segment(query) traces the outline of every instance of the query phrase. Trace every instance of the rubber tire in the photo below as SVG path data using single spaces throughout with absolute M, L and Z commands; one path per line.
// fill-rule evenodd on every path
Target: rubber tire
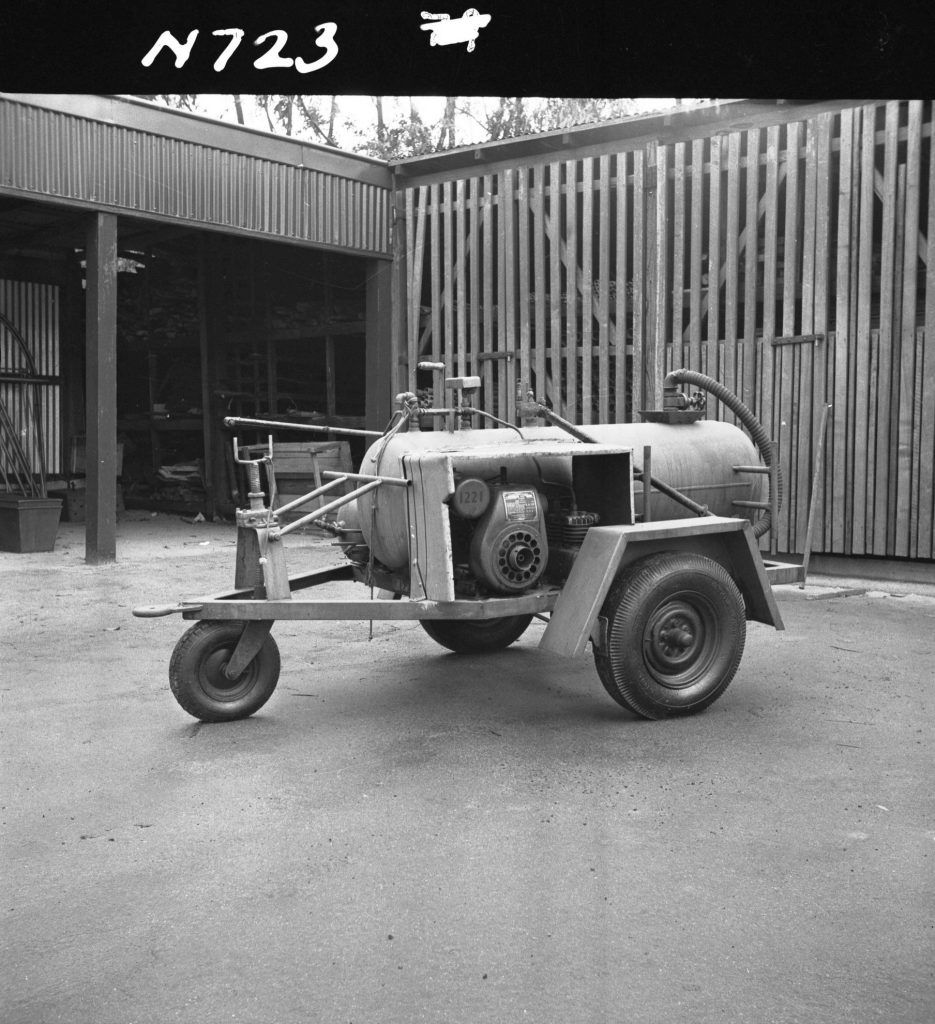
M 668 552 L 649 556 L 628 566 L 615 580 L 599 614 L 606 619 L 605 649 L 594 646 L 595 664 L 603 685 L 613 699 L 642 718 L 660 719 L 697 713 L 720 697 L 733 679 L 742 657 L 746 633 L 746 616 L 743 598 L 733 579 L 719 563 L 698 554 Z
M 172 692 L 182 708 L 194 717 L 204 722 L 220 722 L 237 720 L 251 716 L 266 703 L 276 688 L 280 671 L 280 657 L 277 644 L 271 635 L 267 635 L 257 655 L 235 682 L 229 683 L 223 675 L 223 670 L 230 658 L 244 629 L 244 623 L 203 620 L 197 623 L 182 635 L 173 652 L 169 668 L 169 679 Z
M 420 620 L 421 625 L 428 635 L 439 644 L 458 654 L 488 653 L 504 649 L 520 637 L 532 621 L 533 615 L 518 615 L 486 620 L 468 620 L 442 619 Z

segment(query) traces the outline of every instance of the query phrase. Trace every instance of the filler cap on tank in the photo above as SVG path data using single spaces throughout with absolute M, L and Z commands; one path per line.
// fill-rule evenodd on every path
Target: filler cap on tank
M 640 417 L 645 422 L 676 424 L 677 423 L 692 423 L 705 417 L 706 413 L 705 405 L 706 401 L 704 392 L 696 391 L 690 397 L 685 395 L 677 385 L 663 385 L 663 410 L 639 410 Z

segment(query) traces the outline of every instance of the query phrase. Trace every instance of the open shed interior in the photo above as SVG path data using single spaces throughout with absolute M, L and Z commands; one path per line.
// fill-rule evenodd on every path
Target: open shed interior
M 225 414 L 306 424 L 363 427 L 365 412 L 365 261 L 355 256 L 119 217 L 118 227 L 117 352 L 118 506 L 209 515 L 230 514 L 243 487 L 231 450 L 232 432 L 221 426 Z M 17 359 L 11 335 L 16 330 L 39 359 L 35 369 L 41 383 L 31 386 L 41 412 L 49 489 L 65 489 L 68 514 L 81 518 L 85 451 L 85 336 L 84 279 L 86 214 L 63 208 L 0 197 L 0 300 L 4 401 L 13 412 L 25 417 L 27 403 L 17 400 L 24 368 Z M 308 441 L 310 434 L 282 432 L 276 438 L 286 443 Z M 241 442 L 264 442 L 259 433 L 240 430 Z

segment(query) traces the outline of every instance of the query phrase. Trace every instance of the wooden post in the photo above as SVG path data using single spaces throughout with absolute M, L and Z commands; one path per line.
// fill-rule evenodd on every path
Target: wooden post
M 213 362 L 209 348 L 210 336 L 208 317 L 208 261 L 206 255 L 206 240 L 203 235 L 199 240 L 198 259 L 198 302 L 201 387 L 202 430 L 204 461 L 203 479 L 206 491 L 206 513 L 209 519 L 213 519 L 216 513 L 215 463 L 213 441 L 212 397 L 214 384 Z
M 690 368 L 700 372 L 702 368 L 701 342 L 702 338 L 702 275 L 704 218 L 703 214 L 704 178 L 704 139 L 692 140 L 691 189 L 691 237 L 690 270 L 689 323 Z
M 576 280 L 578 264 L 577 169 L 578 163 L 574 160 L 565 161 L 566 174 L 565 187 L 565 229 L 567 253 L 566 261 L 565 306 L 566 317 L 565 338 L 567 355 L 565 369 L 566 416 L 573 422 L 580 422 L 580 413 L 577 397 L 578 368 L 577 364 L 579 343 L 577 310 L 578 302 Z M 556 222 L 557 230 L 561 222 Z
M 610 171 L 610 155 L 601 155 L 599 162 L 599 187 L 598 200 L 599 234 L 598 276 L 600 287 L 597 313 L 599 353 L 598 358 L 598 423 L 610 422 L 609 408 L 612 382 L 609 378 L 610 370 L 610 324 L 609 317 L 611 246 Z
M 400 385 L 408 385 L 408 365 L 410 361 L 410 348 L 407 331 L 410 325 L 405 316 L 409 299 L 407 285 L 408 263 L 407 265 L 405 231 L 406 221 L 399 211 L 405 200 L 403 192 L 395 192 L 393 196 L 393 216 L 392 239 L 393 257 L 391 267 L 390 292 L 395 297 L 394 308 L 399 312 L 390 318 L 390 353 L 391 393 L 404 389 Z M 371 353 L 371 305 L 371 290 L 368 282 L 367 301 L 367 346 L 368 358 Z M 368 418 L 370 406 L 370 383 L 368 370 L 367 398 Z M 402 370 L 403 365 L 407 367 L 405 379 Z
M 560 246 L 561 204 L 561 164 L 552 163 L 549 170 L 548 212 L 545 221 L 546 232 L 550 223 L 555 226 L 549 240 L 549 291 L 551 395 L 547 395 L 543 388 L 542 399 L 551 397 L 553 410 L 561 414 L 568 412 L 562 400 L 562 372 L 561 353 L 562 343 L 561 320 L 562 315 L 561 296 L 562 292 Z
M 582 189 L 581 234 L 582 240 L 580 266 L 581 270 L 581 346 L 582 350 L 581 373 L 581 406 L 578 422 L 589 425 L 593 419 L 592 413 L 593 367 L 592 362 L 593 340 L 593 257 L 593 158 L 587 157 L 582 160 Z
M 629 234 L 627 211 L 628 185 L 627 178 L 627 153 L 621 153 L 616 156 L 616 235 L 615 239 L 616 259 L 616 292 L 614 321 L 615 327 L 614 408 L 614 423 L 628 422 L 629 417 L 626 388 L 627 376 L 627 286 L 628 282 L 627 245 Z
M 716 379 L 720 377 L 719 357 L 720 345 L 720 302 L 721 234 L 721 161 L 722 136 L 713 136 L 710 141 L 710 156 L 707 266 L 708 277 L 706 294 L 708 319 L 706 345 L 702 352 L 702 372 Z M 725 419 L 725 410 L 722 402 L 714 401 L 715 417 L 719 420 Z
M 655 242 L 652 249 L 655 266 L 653 278 L 653 317 L 649 321 L 652 340 L 651 356 L 647 352 L 647 368 L 651 378 L 647 383 L 645 395 L 648 408 L 657 409 L 662 407 L 661 392 L 665 371 L 665 357 L 669 335 L 667 328 L 667 300 L 670 290 L 668 274 L 668 173 L 669 151 L 665 145 L 659 145 L 656 150 L 655 194 L 652 215 L 655 222 Z
M 88 227 L 86 250 L 86 338 L 87 354 L 86 377 L 87 406 L 86 421 L 87 521 L 86 534 L 86 560 L 90 565 L 116 561 L 116 310 L 117 288 L 117 218 L 115 214 L 95 213 Z
M 546 323 L 546 307 L 545 302 L 547 293 L 546 276 L 545 193 L 545 164 L 535 167 L 532 205 L 533 217 L 535 321 L 534 333 L 535 351 L 534 392 L 542 401 L 546 400 L 547 394 L 546 377 L 547 340 Z M 533 388 L 533 379 L 528 384 Z

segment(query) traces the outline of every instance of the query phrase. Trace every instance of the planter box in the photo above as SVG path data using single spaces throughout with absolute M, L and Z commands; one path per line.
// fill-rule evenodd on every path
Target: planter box
M 0 494 L 0 550 L 19 553 L 49 551 L 54 549 L 62 507 L 62 498 L 26 498 Z

